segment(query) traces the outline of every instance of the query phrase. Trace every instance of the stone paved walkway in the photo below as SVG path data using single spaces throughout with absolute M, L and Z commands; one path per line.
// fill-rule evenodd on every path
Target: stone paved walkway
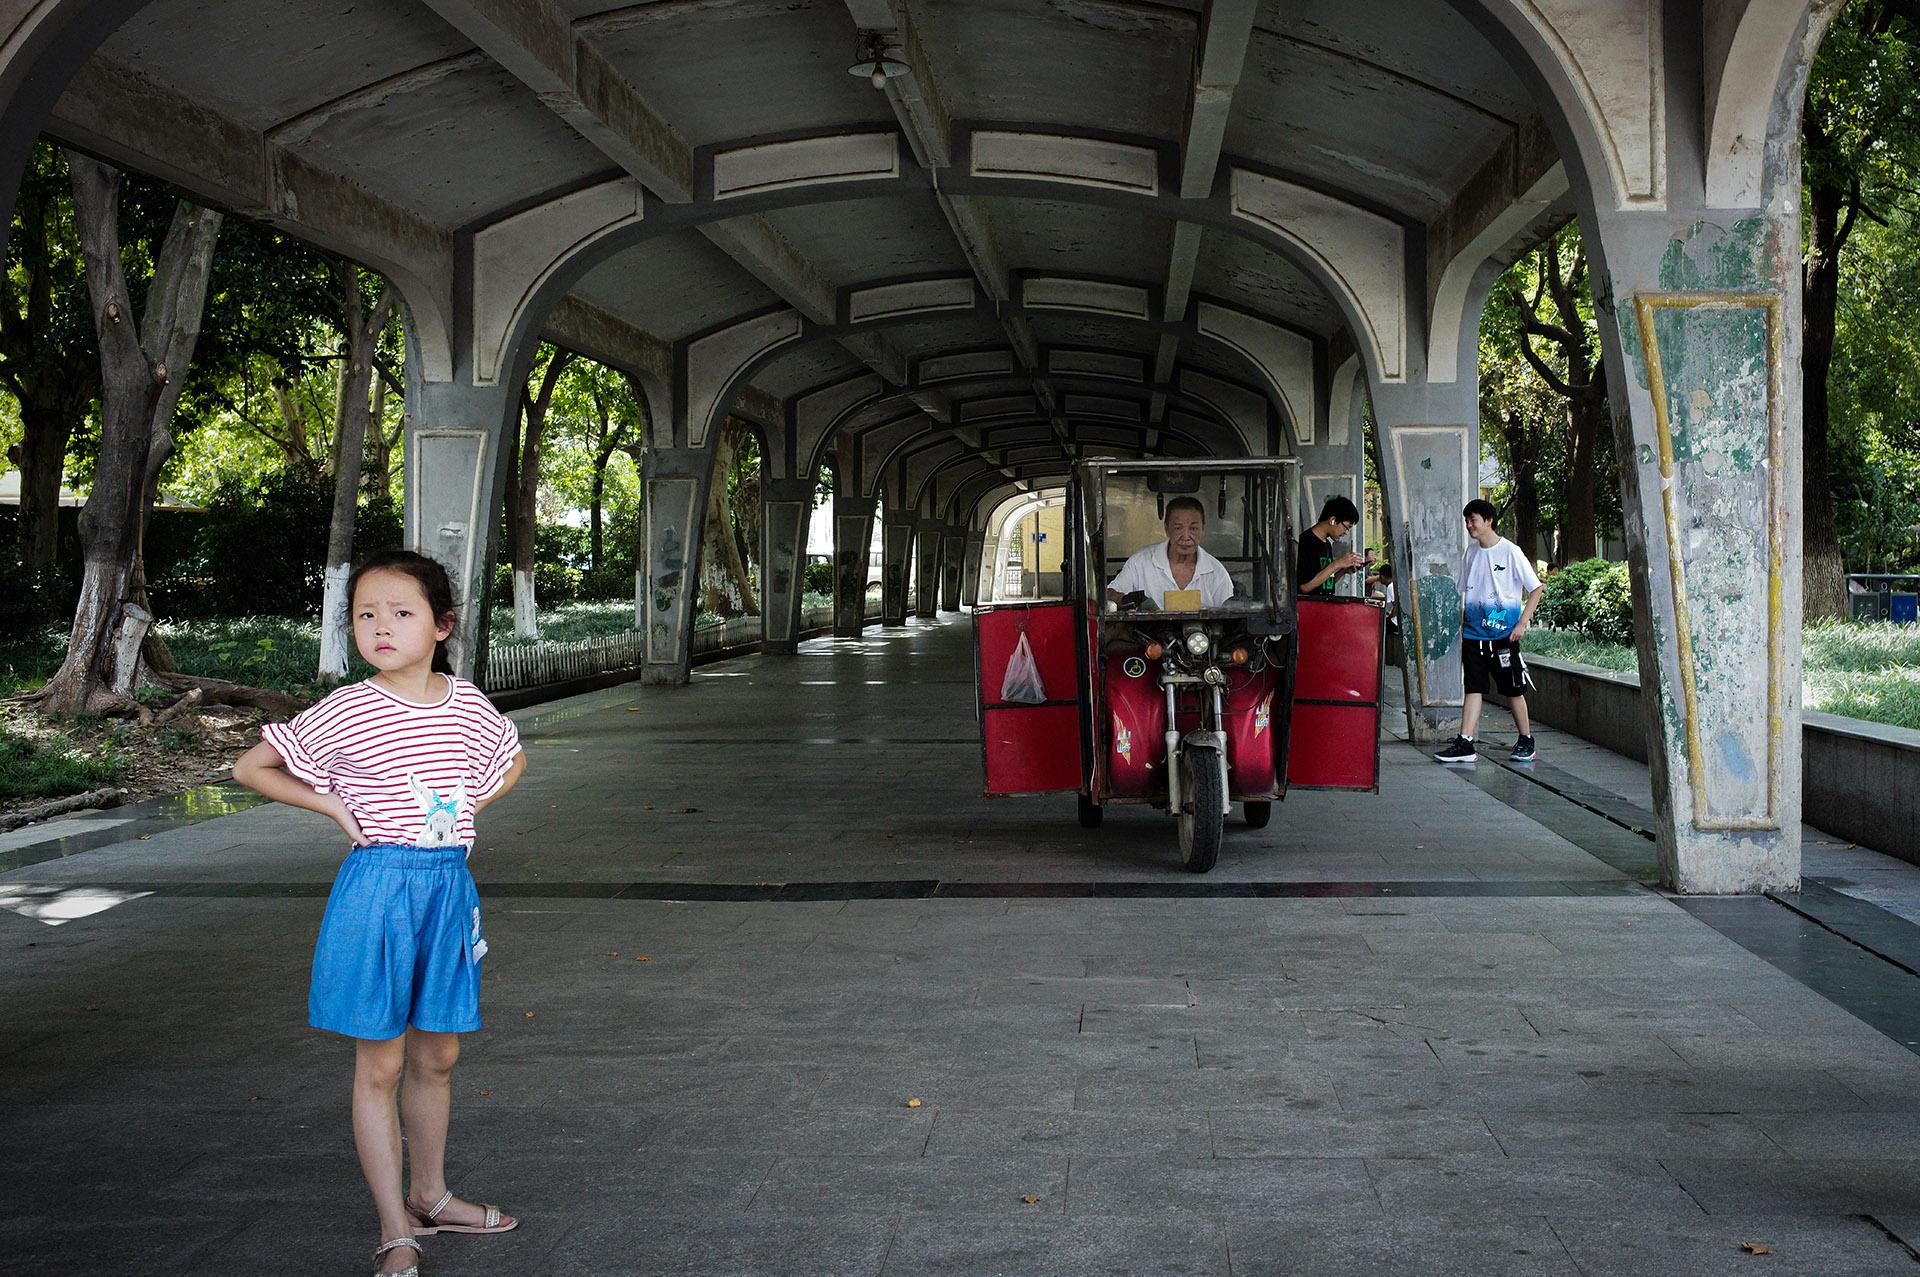
M 1474 782 L 1388 740 L 1380 797 L 1297 794 L 1263 831 L 1231 830 L 1218 870 L 1200 880 L 1178 868 L 1165 816 L 1116 809 L 1097 833 L 1078 829 L 1070 799 L 981 801 L 964 621 L 706 667 L 685 690 L 621 688 L 519 713 L 532 761 L 527 781 L 486 818 L 474 864 L 488 908 L 487 1031 L 471 1036 L 456 1081 L 453 1182 L 526 1218 L 510 1237 L 430 1239 L 427 1273 L 976 1274 L 1875 1274 L 1920 1270 L 1920 1057 L 1631 876 L 1632 834 L 1521 780 Z M 124 1272 L 364 1272 L 374 1233 L 345 1128 L 348 1048 L 303 1026 L 307 960 L 339 842 L 305 813 L 261 807 L 0 874 L 0 899 L 41 910 L 130 899 L 56 927 L 0 908 L 0 1270 Z

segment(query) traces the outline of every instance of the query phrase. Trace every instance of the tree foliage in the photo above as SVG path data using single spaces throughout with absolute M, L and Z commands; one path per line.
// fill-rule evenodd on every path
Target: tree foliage
M 1911 313 L 1919 299 L 1907 274 L 1903 296 L 1890 300 L 1879 286 L 1900 281 L 1879 269 L 1913 257 L 1913 214 L 1920 196 L 1920 3 L 1915 0 L 1854 0 L 1835 17 L 1814 64 L 1802 126 L 1804 178 L 1803 489 L 1806 612 L 1810 617 L 1842 615 L 1844 558 L 1870 554 L 1884 539 L 1867 526 L 1883 523 L 1900 504 L 1884 473 L 1860 469 L 1889 441 L 1884 409 L 1903 402 L 1911 423 L 1911 400 L 1891 383 L 1911 378 L 1911 359 L 1892 364 L 1888 344 L 1869 331 L 1862 305 L 1875 292 Z M 1837 472 L 1836 461 L 1853 461 L 1852 474 Z M 1863 375 L 1864 402 L 1849 379 Z
M 1599 531 L 1619 526 L 1619 500 L 1601 352 L 1591 296 L 1588 261 L 1577 224 L 1569 223 L 1504 273 L 1492 289 L 1482 320 L 1479 359 L 1482 438 L 1506 474 L 1507 531 L 1530 557 L 1562 563 L 1593 556 Z

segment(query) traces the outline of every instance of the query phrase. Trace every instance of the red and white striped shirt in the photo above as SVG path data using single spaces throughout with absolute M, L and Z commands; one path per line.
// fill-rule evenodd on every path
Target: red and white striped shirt
M 471 682 L 449 676 L 447 696 L 432 705 L 407 701 L 369 680 L 340 688 L 287 723 L 263 726 L 262 738 L 281 756 L 289 773 L 318 790 L 338 794 L 369 840 L 425 846 L 471 845 L 474 837 L 473 805 L 497 793 L 520 746 L 516 729 Z

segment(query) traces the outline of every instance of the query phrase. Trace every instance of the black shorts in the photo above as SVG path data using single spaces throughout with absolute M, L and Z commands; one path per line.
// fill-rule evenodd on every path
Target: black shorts
M 1507 697 L 1524 696 L 1529 679 L 1518 645 L 1512 640 L 1492 640 L 1462 639 L 1462 654 L 1465 690 L 1469 694 L 1485 694 L 1495 689 Z

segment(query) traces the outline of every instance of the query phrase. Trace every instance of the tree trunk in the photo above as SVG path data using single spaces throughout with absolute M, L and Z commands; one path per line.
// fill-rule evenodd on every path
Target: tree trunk
M 1589 384 L 1580 395 L 1569 402 L 1568 416 L 1570 431 L 1567 472 L 1564 492 L 1565 518 L 1560 537 L 1558 562 L 1562 565 L 1595 557 L 1597 552 L 1596 485 L 1596 452 L 1600 429 L 1608 425 L 1607 398 L 1599 385 Z
M 139 607 L 128 597 L 135 561 L 143 480 L 152 440 L 153 411 L 169 373 L 142 349 L 123 272 L 117 221 L 120 173 L 87 157 L 68 151 L 75 207 L 102 366 L 102 440 L 93 489 L 79 519 L 83 559 L 81 590 L 64 664 L 38 695 L 44 710 L 74 714 L 126 704 L 138 681 L 138 654 L 127 660 L 125 643 L 115 642 Z
M 392 454 L 403 432 L 403 427 L 390 434 L 385 425 L 385 412 L 389 386 L 385 378 L 376 376 L 373 382 L 373 401 L 366 444 L 366 461 L 363 473 L 363 490 L 369 503 L 390 506 L 392 502 Z
M 23 435 L 18 454 L 22 485 L 18 535 L 22 564 L 31 568 L 51 568 L 57 556 L 59 535 L 59 496 L 64 475 L 64 460 L 78 417 L 62 407 L 36 403 L 30 400 L 20 403 Z
M 515 632 L 519 636 L 538 639 L 537 604 L 535 593 L 537 506 L 540 452 L 544 425 L 558 381 L 574 357 L 572 352 L 556 349 L 547 364 L 538 393 L 524 398 L 525 423 L 510 502 L 513 507 L 512 542 L 510 548 L 513 573 Z
M 702 534 L 701 570 L 706 597 L 706 611 L 723 612 L 734 594 L 738 596 L 743 612 L 748 615 L 759 615 L 759 610 L 752 583 L 739 548 L 731 515 L 727 479 L 737 459 L 743 433 L 728 419 L 718 440 Z
M 1832 496 L 1828 446 L 1830 421 L 1829 378 L 1835 342 L 1840 254 L 1852 217 L 1842 221 L 1842 210 L 1849 202 L 1851 191 L 1831 185 L 1809 184 L 1804 194 L 1810 211 L 1804 269 L 1802 351 L 1803 407 L 1802 411 L 1803 613 L 1807 620 L 1845 616 L 1847 607 L 1843 559 L 1838 540 Z
M 334 489 L 324 573 L 318 677 L 323 686 L 343 680 L 347 674 L 351 629 L 346 589 L 351 570 L 354 531 L 362 479 L 362 461 L 370 412 L 369 397 L 374 347 L 391 311 L 392 288 L 384 286 L 370 317 L 363 312 L 359 268 L 351 263 L 338 263 L 335 272 L 341 287 L 342 320 L 341 367 L 335 417 Z
M 590 491 L 589 532 L 590 572 L 598 573 L 602 564 L 604 543 L 603 514 L 603 498 L 605 482 L 605 469 L 610 460 L 611 449 L 604 449 L 597 455 Z
M 1513 493 L 1511 502 L 1513 539 L 1530 561 L 1536 561 L 1544 557 L 1540 521 L 1541 500 L 1535 461 L 1525 442 L 1517 437 L 1525 427 L 1516 424 L 1516 428 L 1508 434 L 1508 453 L 1513 465 Z
M 152 409 L 151 441 L 142 482 L 131 598 L 150 613 L 145 560 L 145 540 L 159 495 L 162 471 L 176 448 L 171 426 L 199 332 L 205 292 L 223 216 L 219 212 L 182 203 L 178 203 L 157 263 L 141 328 L 142 349 L 163 352 L 159 362 L 166 376 Z M 143 660 L 155 672 L 178 672 L 170 651 L 158 634 L 147 631 L 143 646 Z

